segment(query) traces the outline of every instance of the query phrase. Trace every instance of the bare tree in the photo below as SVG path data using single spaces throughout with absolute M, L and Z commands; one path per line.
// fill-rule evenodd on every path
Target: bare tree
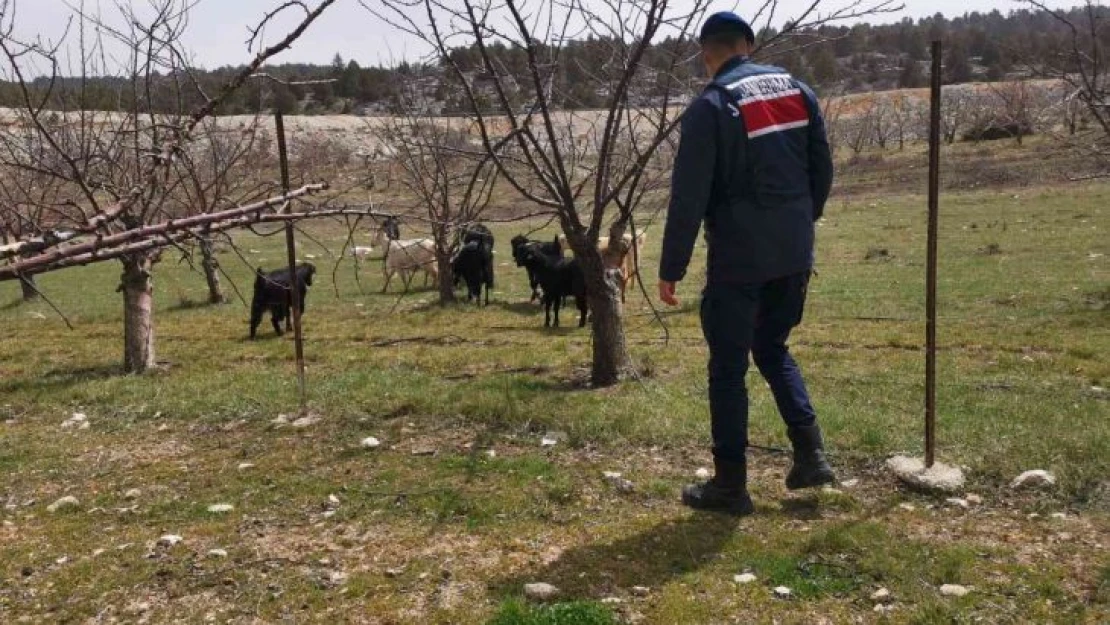
M 72 236 L 92 235 L 93 241 L 60 250 L 58 236 L 19 241 L 0 250 L 37 254 L 0 268 L 0 277 L 30 275 L 44 270 L 110 258 L 118 259 L 123 267 L 120 286 L 124 307 L 124 370 L 139 373 L 155 366 L 152 273 L 160 247 L 177 244 L 187 238 L 172 225 L 184 207 L 172 200 L 185 183 L 174 166 L 204 120 L 270 58 L 289 47 L 333 0 L 321 0 L 314 9 L 302 2 L 288 2 L 263 17 L 248 43 L 259 48 L 253 60 L 237 73 L 214 95 L 208 95 L 193 75 L 180 44 L 193 2 L 186 0 L 153 0 L 142 14 L 121 2 L 119 28 L 78 6 L 72 19 L 77 25 L 78 78 L 63 78 L 60 69 L 60 42 L 51 47 L 36 41 L 24 42 L 14 38 L 15 0 L 4 0 L 0 7 L 0 49 L 24 103 L 16 113 L 19 123 L 33 130 L 48 148 L 42 158 L 17 162 L 17 167 L 40 171 L 62 181 L 68 197 L 63 210 L 53 212 L 52 228 L 67 227 Z M 106 58 L 123 59 L 115 74 L 122 86 L 118 92 L 119 112 L 109 113 L 94 111 L 85 88 L 87 77 L 112 74 Z M 262 49 L 261 30 L 281 12 L 299 8 L 304 12 L 301 21 L 279 41 Z M 130 235 L 162 224 L 155 239 L 133 240 Z M 45 87 L 29 78 L 37 70 L 46 76 Z M 105 242 L 122 235 L 120 246 L 107 249 Z M 60 128 L 46 123 L 55 116 L 61 116 Z M 75 250 L 88 248 L 84 259 Z M 60 111 L 47 111 L 47 105 L 60 107 Z M 203 233 L 184 230 L 190 237 Z
M 519 194 L 538 205 L 554 211 L 585 276 L 592 323 L 592 384 L 613 385 L 631 368 L 623 330 L 618 285 L 608 277 L 597 241 L 605 230 L 612 241 L 620 241 L 648 194 L 666 185 L 667 169 L 652 156 L 671 137 L 691 88 L 676 70 L 688 61 L 681 47 L 653 50 L 653 44 L 666 35 L 681 41 L 690 39 L 710 3 L 706 0 L 681 3 L 669 0 L 627 0 L 594 2 L 559 0 L 544 3 L 523 0 L 360 0 L 371 12 L 427 43 L 462 92 L 460 99 L 477 126 L 483 147 L 504 179 Z M 759 48 L 767 54 L 788 50 L 794 34 L 821 24 L 893 6 L 888 1 L 847 2 L 830 12 L 820 12 L 817 1 L 781 29 L 762 28 Z M 577 67 L 573 94 L 556 93 L 559 74 L 567 71 L 566 45 L 570 40 L 587 38 L 605 48 L 587 67 Z M 570 101 L 581 92 L 601 99 L 600 111 L 557 111 L 555 101 Z M 454 46 L 474 46 L 481 60 L 478 73 L 461 65 L 452 53 Z M 768 0 L 754 16 L 754 24 L 778 24 L 778 1 Z M 522 53 L 525 66 L 514 72 L 499 53 L 500 48 Z M 648 69 L 644 60 L 649 51 L 658 51 L 665 60 Z

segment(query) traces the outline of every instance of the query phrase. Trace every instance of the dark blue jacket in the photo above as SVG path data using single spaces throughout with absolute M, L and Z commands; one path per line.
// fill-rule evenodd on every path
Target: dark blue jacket
M 684 277 L 702 220 L 706 225 L 709 282 L 745 283 L 762 282 L 812 269 L 815 221 L 821 216 L 832 184 L 832 161 L 819 104 L 811 89 L 779 68 L 754 64 L 744 56 L 727 61 L 704 92 L 688 106 L 681 123 L 681 138 L 673 170 L 672 187 L 660 264 L 660 280 L 679 281 Z

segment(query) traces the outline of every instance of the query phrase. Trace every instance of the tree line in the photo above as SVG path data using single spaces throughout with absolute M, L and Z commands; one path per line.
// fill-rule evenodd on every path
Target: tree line
M 1064 23 L 1043 10 L 1023 9 L 1009 12 L 970 13 L 950 19 L 940 15 L 885 24 L 823 25 L 789 34 L 788 43 L 768 52 L 763 60 L 782 66 L 826 95 L 925 86 L 929 40 L 945 41 L 945 83 L 993 82 L 1035 75 L 1041 66 L 1055 63 L 1058 50 L 1065 49 L 1072 34 Z M 396 112 L 403 100 L 410 105 L 414 98 L 436 114 L 462 113 L 468 106 L 460 80 L 466 79 L 479 98 L 492 101 L 494 78 L 501 79 L 513 106 L 527 106 L 530 78 L 525 51 L 495 42 L 488 47 L 496 72 L 487 70 L 476 46 L 454 48 L 435 63 L 401 63 L 391 67 L 364 67 L 337 54 L 330 65 L 286 64 L 271 66 L 220 105 L 219 114 L 251 114 L 279 109 L 290 114 L 366 114 Z M 539 45 L 539 58 L 552 60 L 546 69 L 554 74 L 550 97 L 552 105 L 566 109 L 600 108 L 624 71 L 613 59 L 614 42 L 601 36 L 567 42 L 557 49 Z M 648 47 L 641 61 L 643 70 L 633 95 L 641 104 L 655 103 L 676 80 L 695 92 L 702 80 L 695 42 L 687 38 L 661 38 Z M 129 77 L 38 79 L 30 84 L 50 108 L 72 110 L 77 100 L 105 111 L 135 110 Z M 199 103 L 182 99 L 173 86 L 180 83 L 181 75 L 154 76 L 167 87 L 145 105 L 170 114 Z M 203 88 L 216 88 L 242 68 L 225 67 L 213 70 L 181 70 Z M 0 107 L 19 107 L 24 101 L 17 83 L 0 81 Z M 1059 12 L 1076 23 L 1082 22 L 1089 7 Z M 1110 16 L 1110 7 L 1095 6 L 1103 21 Z M 759 37 L 772 38 L 777 31 L 765 27 Z M 464 76 L 447 70 L 448 63 L 456 63 Z M 1110 44 L 1110 30 L 1094 34 Z M 399 94 L 397 85 L 405 85 L 407 94 Z

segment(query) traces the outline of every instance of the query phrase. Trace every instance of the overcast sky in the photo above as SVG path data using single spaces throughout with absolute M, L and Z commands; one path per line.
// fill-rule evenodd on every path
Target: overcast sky
M 337 52 L 364 65 L 389 64 L 392 59 L 416 59 L 425 51 L 418 43 L 375 18 L 356 0 L 337 0 L 297 43 L 293 48 L 279 57 L 276 62 L 329 63 Z M 238 65 L 251 58 L 245 46 L 249 27 L 268 11 L 282 4 L 283 0 L 198 0 L 190 16 L 185 43 L 196 64 L 209 69 L 225 65 Z M 15 35 L 25 40 L 40 36 L 46 39 L 60 38 L 67 17 L 81 0 L 16 0 Z M 1013 0 L 905 0 L 906 9 L 900 14 L 870 21 L 893 21 L 906 16 L 917 18 L 940 12 L 951 18 L 969 11 L 987 12 L 996 8 L 1004 13 L 1023 6 Z M 786 17 L 808 4 L 810 0 L 781 0 L 780 14 Z M 115 0 L 85 0 L 86 7 L 94 7 L 100 2 L 104 15 L 115 15 Z M 711 5 L 713 10 L 728 10 L 738 5 L 734 0 L 722 0 Z M 1048 5 L 1064 7 L 1077 4 L 1079 0 L 1048 0 Z M 149 0 L 130 0 L 134 7 L 148 6 Z M 281 23 L 270 30 L 276 38 Z M 740 3 L 739 13 L 743 14 L 743 7 L 754 3 Z M 376 0 L 364 0 L 372 5 Z

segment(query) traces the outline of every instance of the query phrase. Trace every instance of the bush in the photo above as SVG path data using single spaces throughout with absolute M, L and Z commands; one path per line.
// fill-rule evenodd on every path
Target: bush
M 603 606 L 594 602 L 579 601 L 540 606 L 531 606 L 521 600 L 513 599 L 503 603 L 497 614 L 489 621 L 487 625 L 615 625 L 616 621 L 611 612 Z

